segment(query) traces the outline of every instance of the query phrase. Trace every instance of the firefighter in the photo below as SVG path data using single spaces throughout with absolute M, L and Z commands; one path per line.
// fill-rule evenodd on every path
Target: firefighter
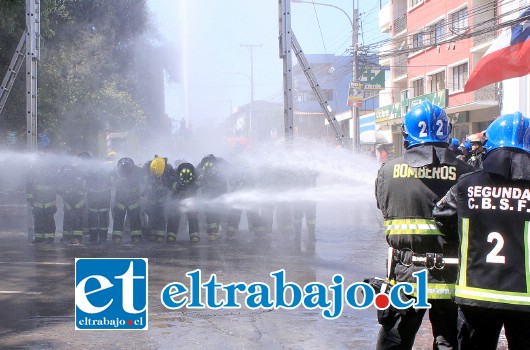
M 471 157 L 472 147 L 470 142 L 466 140 L 467 141 L 462 142 L 459 147 L 460 155 L 457 156 L 457 158 L 464 161 L 464 162 L 468 162 L 469 158 Z
M 210 154 L 203 158 L 197 168 L 198 170 L 198 184 L 202 198 L 206 201 L 205 208 L 205 214 L 207 226 L 208 240 L 213 241 L 217 240 L 221 235 L 219 231 L 223 208 L 218 203 L 214 203 L 213 200 L 220 198 L 219 197 L 227 192 L 228 188 L 226 173 L 226 168 L 222 159 Z
M 197 212 L 194 206 L 193 200 L 197 194 L 197 177 L 194 166 L 190 163 L 184 162 L 178 165 L 171 182 L 171 188 L 172 192 L 170 204 L 170 209 L 167 228 L 168 232 L 168 242 L 175 242 L 180 223 L 181 216 L 185 214 L 187 218 L 189 230 L 189 237 L 192 242 L 200 242 L 200 233 Z
M 295 249 L 299 250 L 301 243 L 301 236 L 303 220 L 305 220 L 308 236 L 308 243 L 311 244 L 316 241 L 315 229 L 316 225 L 316 214 L 317 204 L 316 200 L 310 199 L 305 199 L 294 202 L 293 207 L 294 241 L 295 245 Z M 297 173 L 297 187 L 301 190 L 309 190 L 316 187 L 316 182 L 318 174 L 317 172 L 311 169 L 304 169 Z M 300 192 L 300 196 L 304 195 Z
M 389 155 L 387 149 L 386 151 L 386 146 L 382 144 L 378 144 L 376 147 L 376 158 L 377 162 L 381 164 L 384 163 L 389 160 Z
M 165 208 L 166 198 L 170 184 L 170 179 L 172 171 L 172 166 L 167 163 L 167 158 L 163 158 L 155 155 L 155 158 L 146 164 L 147 172 L 145 190 L 145 212 L 147 216 L 150 234 L 157 243 L 162 243 L 166 242 L 166 228 L 167 224 L 165 216 Z
M 505 114 L 492 122 L 486 130 L 484 147 L 486 152 L 481 170 L 462 176 L 458 182 L 436 206 L 432 214 L 441 226 L 458 227 L 461 239 L 459 267 L 460 271 L 454 295 L 459 309 L 459 341 L 460 349 L 496 349 L 500 333 L 503 325 L 510 349 L 530 349 L 530 339 L 527 333 L 530 328 L 530 318 L 528 258 L 530 254 L 527 224 L 530 220 L 530 211 L 526 209 L 530 191 L 530 141 L 528 137 L 530 121 L 520 113 Z
M 453 151 L 457 156 L 461 154 L 461 152 L 459 148 L 460 144 L 460 142 L 457 138 L 453 138 L 450 140 L 449 149 Z
M 28 175 L 26 185 L 26 191 L 28 203 L 31 208 L 34 222 L 34 235 L 33 244 L 54 244 L 56 226 L 54 216 L 57 210 L 56 202 L 57 186 L 57 171 L 50 162 L 49 158 L 43 155 L 36 162 L 30 169 Z
M 442 232 L 436 228 L 432 215 L 432 210 L 437 202 L 457 180 L 460 175 L 472 171 L 471 166 L 457 159 L 454 153 L 447 148 L 451 126 L 444 110 L 428 101 L 424 101 L 410 110 L 404 117 L 402 127 L 405 151 L 403 155 L 384 164 L 378 171 L 375 187 L 377 206 L 383 213 L 386 239 L 390 247 L 389 251 L 387 283 L 391 285 L 401 282 L 415 283 L 412 273 L 428 268 L 428 298 L 432 306 L 429 313 L 434 338 L 433 347 L 437 349 L 448 349 L 456 346 L 457 324 L 457 307 L 451 299 L 457 272 L 456 264 L 443 266 L 443 261 L 457 256 L 458 237 L 456 232 Z M 378 319 L 381 326 L 377 342 L 377 349 L 412 348 L 416 334 L 421 324 L 426 310 L 409 308 L 400 312 L 389 308 L 383 311 L 378 311 Z
M 259 189 L 263 192 L 264 198 L 262 201 L 260 212 L 262 222 L 265 228 L 265 233 L 262 237 L 266 240 L 270 240 L 272 236 L 274 217 L 276 218 L 277 229 L 284 238 L 292 238 L 294 234 L 293 213 L 293 208 L 292 203 L 285 201 L 280 201 L 275 199 L 275 194 L 284 192 L 292 189 L 293 183 L 297 181 L 295 172 L 283 164 L 268 165 L 260 170 L 260 175 L 257 180 Z
M 483 147 L 483 132 L 470 135 L 467 139 L 471 144 L 471 153 L 470 157 L 467 162 L 471 165 L 477 170 L 482 168 L 482 161 L 484 154 L 485 156 L 485 151 Z
M 115 151 L 111 151 L 107 153 L 105 157 L 105 163 L 113 166 L 116 164 L 117 158 L 117 154 Z
M 259 205 L 256 203 L 246 202 L 248 203 L 237 203 L 229 209 L 227 221 L 227 239 L 235 239 L 239 229 L 242 214 L 244 209 L 246 213 L 249 231 L 253 232 L 256 238 L 259 239 L 263 238 L 266 230 L 261 218 L 259 210 Z M 229 179 L 230 189 L 231 192 L 244 191 L 250 191 L 256 189 L 256 178 L 255 169 L 253 169 L 251 165 L 246 162 L 242 162 L 237 165 L 229 167 L 231 168 Z
M 83 151 L 77 154 L 76 157 L 79 160 L 75 162 L 75 166 L 79 168 L 85 181 L 86 186 L 86 177 L 91 168 L 93 164 L 91 162 L 92 156 L 91 152 Z M 89 231 L 88 224 L 88 208 L 85 201 L 83 212 L 83 235 L 88 235 Z
M 63 235 L 62 242 L 74 245 L 81 243 L 83 234 L 84 222 L 84 217 L 86 206 L 86 181 L 80 165 L 75 166 L 68 165 L 61 168 L 59 172 L 59 176 L 60 184 L 58 190 L 58 194 L 62 197 L 64 208 Z
M 112 189 L 112 178 L 111 174 L 114 164 L 104 162 L 101 166 L 89 169 L 86 176 L 87 201 L 89 242 L 94 243 L 98 242 L 102 244 L 106 242 L 109 228 L 111 201 Z
M 142 191 L 143 172 L 141 167 L 136 166 L 134 162 L 131 158 L 122 158 L 118 161 L 117 168 L 117 174 L 115 180 L 115 202 L 113 210 L 113 242 L 121 245 L 123 233 L 125 216 L 129 220 L 131 240 L 133 244 L 140 243 L 142 236 L 140 210 L 140 202 Z

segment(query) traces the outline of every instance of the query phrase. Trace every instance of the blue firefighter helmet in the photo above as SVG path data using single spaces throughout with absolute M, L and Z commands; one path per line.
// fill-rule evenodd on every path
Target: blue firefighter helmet
M 448 143 L 451 130 L 451 125 L 444 110 L 437 105 L 433 105 L 430 101 L 424 101 L 420 104 L 415 106 L 405 115 L 402 126 L 402 132 L 404 139 L 406 148 L 409 149 L 419 144 L 434 143 Z
M 454 150 L 458 149 L 458 148 L 460 145 L 460 141 L 457 139 L 456 138 L 452 138 L 450 144 Z
M 462 142 L 458 148 L 463 152 L 465 151 L 466 153 L 470 154 L 472 151 L 472 146 L 471 142 L 467 141 Z
M 485 142 L 484 147 L 487 153 L 488 153 L 497 148 L 513 148 L 520 149 L 526 152 L 530 153 L 530 123 L 529 119 L 524 117 L 520 112 L 514 112 L 516 113 L 503 115 L 493 121 L 488 127 L 486 131 Z

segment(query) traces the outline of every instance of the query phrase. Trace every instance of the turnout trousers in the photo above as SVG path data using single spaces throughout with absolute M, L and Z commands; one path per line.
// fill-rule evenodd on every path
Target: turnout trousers
M 530 349 L 530 338 L 527 333 L 530 329 L 530 312 L 495 309 L 460 305 L 458 311 L 458 337 L 459 349 L 464 350 L 472 349 L 483 350 L 496 350 L 500 333 L 503 326 L 505 330 L 505 334 L 508 341 L 509 349 L 524 350 Z
M 54 239 L 55 237 L 56 224 L 55 223 L 54 215 L 58 208 L 54 205 L 46 208 L 35 207 L 32 208 L 32 212 L 34 221 L 34 225 L 35 239 Z
M 382 327 L 379 332 L 376 350 L 401 349 L 412 349 L 416 335 L 421 325 L 426 310 L 409 308 L 405 314 L 393 313 L 382 321 Z M 434 336 L 433 349 L 456 349 L 457 339 L 457 330 L 456 326 L 457 312 L 457 306 L 452 300 L 444 299 L 428 299 L 432 306 L 429 310 L 429 318 L 432 328 L 432 332 Z
M 128 206 L 118 203 L 113 209 L 113 237 L 121 237 L 123 234 L 125 218 L 127 216 L 130 226 L 130 231 L 131 239 L 136 238 L 141 239 L 142 235 L 141 225 L 140 208 L 139 202 Z
M 86 208 L 85 205 L 79 206 L 73 205 L 69 205 L 65 203 L 64 212 L 63 232 L 63 236 L 67 241 L 71 239 L 75 238 L 81 241 L 82 239 L 84 224 L 84 213 Z
M 189 230 L 189 236 L 191 240 L 194 236 L 200 239 L 200 234 L 198 217 L 198 213 L 194 210 L 188 208 L 184 208 L 181 204 L 180 200 L 173 198 L 169 203 L 169 213 L 167 223 L 167 236 L 176 239 L 178 232 L 180 224 L 181 217 L 185 214 L 187 218 Z

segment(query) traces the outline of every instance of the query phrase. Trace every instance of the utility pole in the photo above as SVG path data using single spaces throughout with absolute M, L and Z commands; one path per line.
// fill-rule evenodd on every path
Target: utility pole
M 26 50 L 26 90 L 27 94 L 26 99 L 27 137 L 27 146 L 29 150 L 35 150 L 37 147 L 37 65 L 40 58 L 40 0 L 26 0 L 26 42 L 25 46 Z
M 292 89 L 293 85 L 292 80 L 292 61 L 291 50 L 292 36 L 291 21 L 290 0 L 278 0 L 279 8 L 279 55 L 283 60 L 283 77 L 284 99 L 284 128 L 286 141 L 293 141 L 293 93 Z
M 353 17 L 352 40 L 353 60 L 353 64 L 352 71 L 353 83 L 358 82 L 359 75 L 358 58 L 358 40 L 359 18 L 359 4 L 358 0 L 357 1 L 357 6 L 355 6 L 355 0 L 354 0 Z M 355 100 L 352 109 L 353 113 L 352 120 L 352 130 L 353 128 L 352 138 L 353 150 L 355 151 L 359 149 L 360 144 L 360 135 L 359 128 L 360 130 L 359 112 L 359 108 L 355 105 L 356 101 Z
M 329 4 L 312 1 L 298 0 L 291 0 L 292 2 L 297 3 L 303 3 L 322 6 L 331 7 L 336 9 L 342 12 L 347 18 L 350 23 L 352 30 L 352 54 L 357 41 L 357 37 L 355 28 L 357 25 L 357 19 L 355 15 L 355 10 L 353 16 L 353 21 L 350 17 L 343 9 L 337 6 Z M 353 124 L 355 109 L 352 104 L 351 109 L 351 118 Z M 356 60 L 352 59 L 352 72 L 356 71 L 355 70 L 355 61 Z M 352 81 L 355 80 L 355 75 L 353 72 L 352 77 Z M 355 141 L 351 143 L 355 146 Z M 352 138 L 356 137 L 352 135 Z M 356 20 L 355 25 L 353 24 Z
M 40 58 L 40 0 L 26 0 L 26 29 L 23 33 L 5 76 L 0 87 L 0 113 L 2 112 L 17 75 L 21 67 L 24 60 L 26 60 L 26 98 L 27 146 L 28 150 L 35 150 L 37 147 L 37 65 Z
M 249 124 L 248 128 L 249 138 L 250 138 L 252 132 L 252 128 L 254 107 L 254 88 L 253 67 L 253 49 L 257 47 L 261 47 L 263 45 L 256 45 L 247 44 L 243 45 L 240 45 L 240 47 L 245 47 L 249 48 L 250 52 L 250 64 L 251 62 L 250 71 L 250 85 L 251 83 L 250 91 L 250 105 L 249 120 Z
M 326 99 L 315 75 L 312 71 L 310 65 L 305 56 L 299 43 L 290 26 L 290 0 L 283 1 L 279 0 L 281 5 L 280 10 L 280 57 L 283 58 L 284 66 L 284 108 L 286 140 L 290 141 L 293 137 L 293 108 L 292 85 L 292 63 L 291 52 L 287 47 L 288 44 L 284 40 L 290 39 L 290 46 L 295 54 L 302 70 L 316 97 L 327 120 L 335 132 L 337 140 L 344 145 L 344 135 L 342 134 L 340 126 L 331 107 Z

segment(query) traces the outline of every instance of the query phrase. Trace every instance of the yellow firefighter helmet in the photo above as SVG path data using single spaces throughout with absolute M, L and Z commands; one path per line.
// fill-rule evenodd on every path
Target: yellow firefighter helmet
M 150 173 L 154 175 L 160 176 L 164 173 L 166 165 L 166 161 L 164 158 L 158 157 L 154 157 L 156 158 L 151 161 L 150 168 Z

